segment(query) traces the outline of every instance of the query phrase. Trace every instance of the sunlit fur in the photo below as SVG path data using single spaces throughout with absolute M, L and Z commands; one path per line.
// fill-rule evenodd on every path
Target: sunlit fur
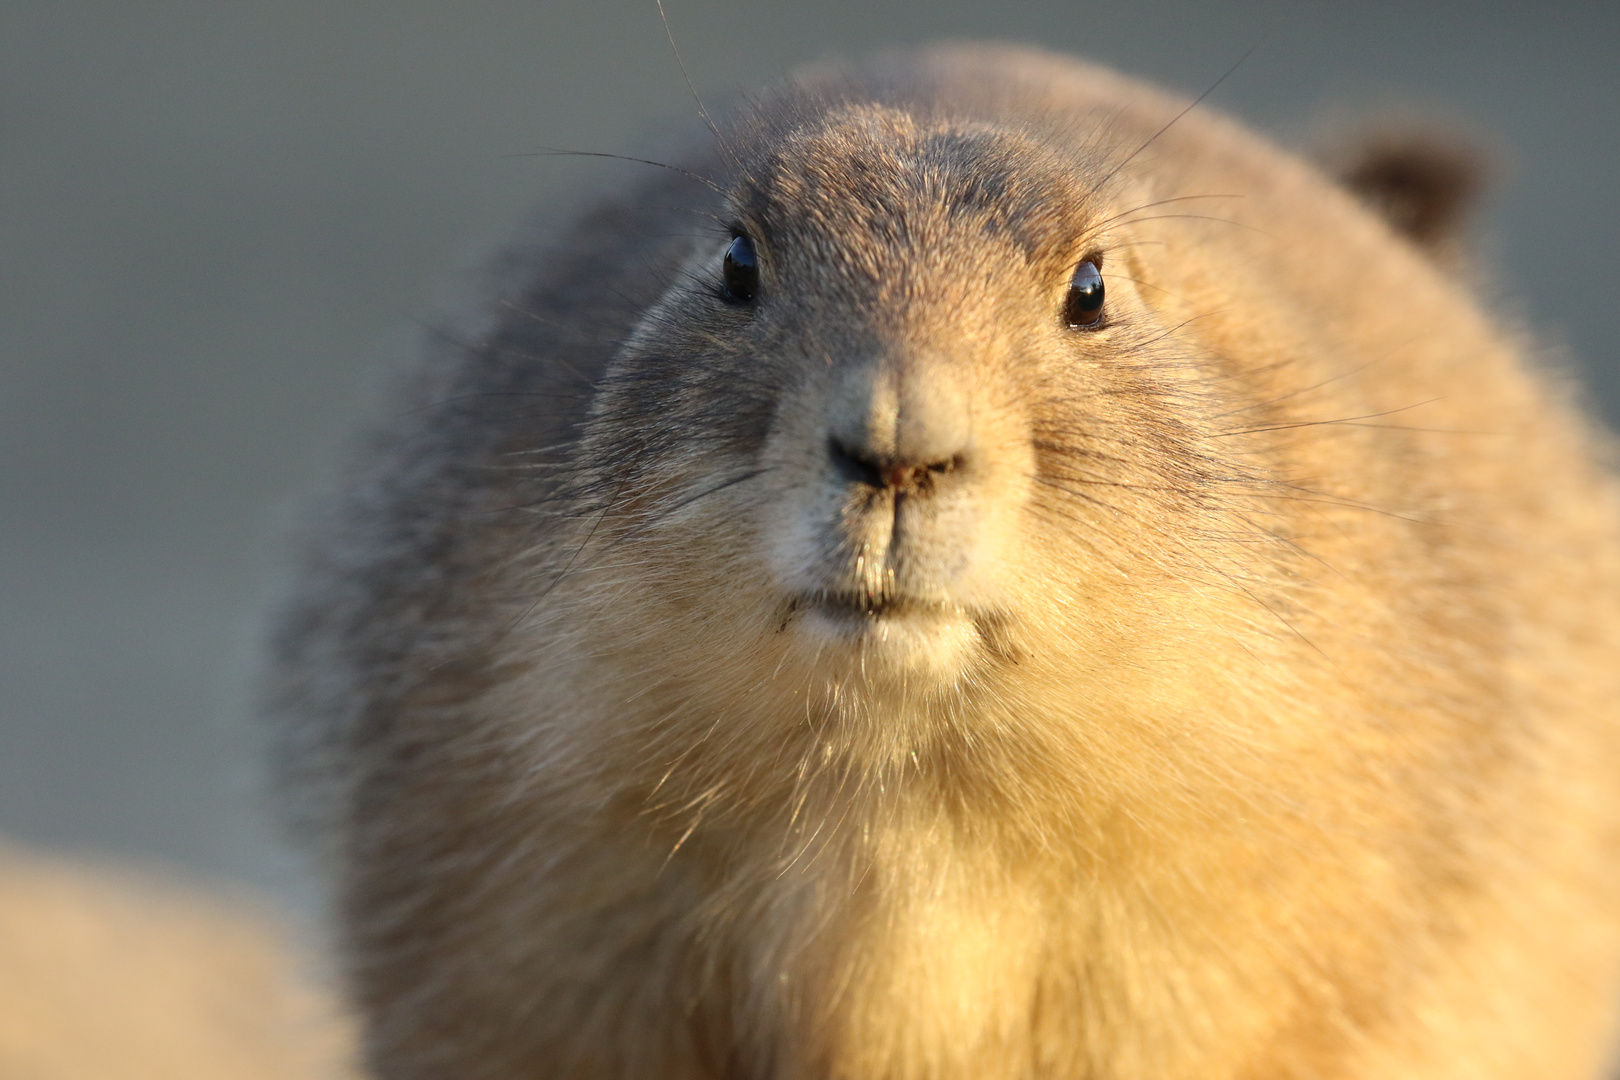
M 1519 332 L 1309 167 L 1220 116 L 1099 69 L 1029 51 L 951 47 L 814 70 L 732 113 L 671 164 L 714 181 L 654 169 L 563 231 L 515 250 L 482 322 L 446 336 L 323 531 L 280 639 L 277 695 L 295 807 L 326 845 L 373 1067 L 385 1080 L 697 1077 L 866 1080 L 1598 1077 L 1617 987 L 1620 515 L 1586 425 Z M 1064 293 L 1080 259 L 1100 257 L 1108 305 L 1096 330 L 1065 326 Z M 720 258 L 742 232 L 757 248 L 761 283 L 751 305 L 722 296 Z M 853 480 L 866 460 L 904 465 L 895 484 Z M 855 439 L 868 457 L 840 459 L 831 438 Z

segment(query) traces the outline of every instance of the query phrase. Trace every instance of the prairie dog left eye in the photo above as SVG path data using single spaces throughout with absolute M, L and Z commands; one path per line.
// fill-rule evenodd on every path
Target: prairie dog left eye
M 736 303 L 752 303 L 758 288 L 759 278 L 758 261 L 752 241 L 747 235 L 737 235 L 732 239 L 725 252 L 722 269 L 723 284 L 726 297 Z
M 1105 296 L 1105 285 L 1100 271 L 1101 257 L 1090 257 L 1080 263 L 1071 280 L 1064 304 L 1064 323 L 1071 328 L 1089 328 L 1097 326 L 1102 319 Z

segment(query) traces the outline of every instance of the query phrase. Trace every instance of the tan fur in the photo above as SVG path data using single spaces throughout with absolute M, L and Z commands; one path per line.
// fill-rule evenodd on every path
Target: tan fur
M 158 881 L 0 850 L 0 1077 L 13 1080 L 331 1080 L 357 1075 L 349 1066 L 354 1034 L 329 998 L 299 967 L 284 934 L 261 911 Z
M 1227 120 L 1100 69 L 1024 50 L 960 48 L 887 56 L 859 69 L 816 68 L 734 116 L 675 163 L 718 184 L 661 172 L 512 258 L 493 314 L 426 365 L 408 419 L 385 433 L 328 532 L 281 638 L 278 696 L 298 803 L 331 855 L 372 1065 L 381 1078 L 732 1077 L 822 1080 L 1598 1077 L 1609 1044 L 1620 954 L 1616 701 L 1620 699 L 1620 506 L 1583 421 L 1511 326 L 1314 170 Z M 1108 324 L 1074 331 L 1059 316 L 1076 263 L 1102 257 Z M 756 240 L 762 284 L 751 307 L 715 296 L 730 228 Z M 840 438 L 886 468 L 912 486 L 855 483 Z

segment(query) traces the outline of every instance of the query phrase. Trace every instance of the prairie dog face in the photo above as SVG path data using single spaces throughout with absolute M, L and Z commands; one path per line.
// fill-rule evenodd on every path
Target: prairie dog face
M 623 561 L 667 599 L 769 664 L 950 685 L 982 664 L 1011 658 L 1066 618 L 1104 618 L 1108 594 L 1155 540 L 1124 504 L 1145 496 L 1159 515 L 1186 485 L 1189 455 L 1175 446 L 1183 423 L 1167 400 L 1182 392 L 1158 370 L 1172 354 L 1159 321 L 1144 304 L 1123 217 L 1148 195 L 1123 191 L 1111 173 L 1118 156 L 1053 149 L 1027 133 L 978 122 L 924 121 L 875 105 L 838 107 L 777 139 L 768 154 L 741 162 L 717 235 L 701 244 L 658 304 L 645 316 L 602 383 L 582 458 L 612 464 L 596 481 L 641 513 Z M 637 529 L 660 542 L 634 544 Z

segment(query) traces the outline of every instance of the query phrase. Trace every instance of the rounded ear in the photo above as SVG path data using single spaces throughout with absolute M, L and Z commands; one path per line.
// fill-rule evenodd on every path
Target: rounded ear
M 1323 156 L 1329 169 L 1344 186 L 1398 231 L 1437 258 L 1454 258 L 1461 252 L 1472 215 L 1485 188 L 1489 170 L 1487 154 L 1480 145 L 1451 130 L 1403 123 L 1363 128 L 1360 133 Z

